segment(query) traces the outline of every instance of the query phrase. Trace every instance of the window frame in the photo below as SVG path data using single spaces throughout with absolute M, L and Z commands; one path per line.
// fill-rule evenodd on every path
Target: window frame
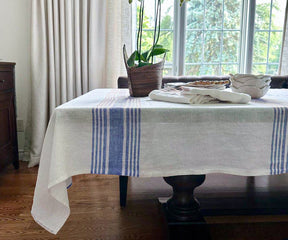
M 238 73 L 252 73 L 253 61 L 253 51 L 254 33 L 263 31 L 264 30 L 255 30 L 256 1 L 257 0 L 242 0 L 241 14 L 240 33 L 240 42 L 238 52 L 239 59 L 238 64 Z M 185 74 L 185 50 L 186 28 L 186 15 L 187 1 L 180 7 L 178 0 L 174 0 L 174 32 L 173 63 L 172 74 L 177 76 Z M 266 70 L 269 65 L 277 65 L 268 62 L 269 57 L 270 43 L 270 38 L 271 32 L 284 32 L 280 30 L 271 30 L 271 20 L 272 16 L 273 0 L 271 0 L 270 5 L 270 12 L 269 29 L 264 31 L 268 33 L 268 45 L 266 63 Z M 223 28 L 223 22 L 221 32 L 226 31 Z M 204 0 L 204 9 L 206 5 L 206 0 Z M 224 0 L 222 0 L 223 4 L 222 5 L 224 9 Z M 262 63 L 254 63 L 257 65 Z M 224 47 L 221 45 L 221 49 Z M 222 65 L 220 61 L 220 66 Z M 222 38 L 223 40 L 223 33 Z
M 242 0 L 241 2 L 240 30 L 236 29 L 234 30 L 240 33 L 240 38 L 238 52 L 238 58 L 237 62 L 224 62 L 220 61 L 220 72 L 222 64 L 234 65 L 238 64 L 238 73 L 252 73 L 253 65 L 266 65 L 266 73 L 270 65 L 277 65 L 280 63 L 269 63 L 270 38 L 272 32 L 283 32 L 283 30 L 272 30 L 271 27 L 273 3 L 273 0 L 270 1 L 270 12 L 269 29 L 255 29 L 256 3 L 257 0 Z M 173 31 L 173 55 L 172 74 L 175 76 L 185 75 L 185 65 L 219 65 L 219 63 L 185 63 L 185 50 L 186 32 L 187 34 L 186 25 L 187 20 L 186 15 L 186 11 L 188 2 L 184 2 L 181 7 L 178 0 L 174 0 L 174 23 L 172 31 Z M 253 63 L 253 47 L 255 32 L 262 32 L 268 32 L 268 42 L 266 62 L 257 62 Z M 222 32 L 221 38 L 223 43 L 223 32 L 232 30 L 228 29 L 224 29 L 222 19 L 222 28 L 218 30 L 214 29 L 210 31 L 218 31 Z M 137 30 L 136 21 L 138 20 L 133 17 L 132 24 L 133 29 Z M 136 39 L 137 31 L 132 31 L 135 32 L 135 37 L 132 37 L 132 46 L 136 45 L 135 41 Z M 132 9 L 132 13 L 137 15 L 136 4 L 133 4 Z M 171 64 L 165 64 L 165 66 L 171 69 Z M 205 13 L 206 1 L 209 0 L 204 0 L 204 11 Z M 223 14 L 224 12 L 224 0 L 222 0 Z M 209 29 L 202 29 L 202 31 L 209 31 Z M 220 47 L 222 52 L 223 48 L 223 44 Z M 204 46 L 201 53 L 204 54 Z M 144 31 L 149 29 L 143 29 Z M 220 74 L 223 75 L 222 71 Z

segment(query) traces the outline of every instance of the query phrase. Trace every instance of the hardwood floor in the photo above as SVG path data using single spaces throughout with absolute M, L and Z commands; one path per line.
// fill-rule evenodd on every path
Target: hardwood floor
M 58 239 L 81 240 L 87 239 L 116 240 L 155 240 L 167 239 L 167 231 L 157 197 L 168 197 L 172 192 L 170 188 L 161 178 L 129 178 L 128 199 L 127 206 L 124 210 L 119 207 L 118 176 L 82 175 L 73 177 L 73 184 L 69 191 L 71 214 L 64 226 L 56 236 L 49 233 L 35 223 L 30 214 L 35 184 L 37 176 L 37 168 L 28 169 L 26 163 L 21 162 L 19 171 L 14 170 L 12 166 L 0 174 L 0 240 L 19 239 L 35 240 Z M 197 191 L 197 195 L 206 208 L 214 209 L 218 208 L 222 200 L 232 196 L 242 199 L 251 195 L 257 204 L 257 197 L 265 196 L 278 196 L 286 201 L 288 189 L 288 176 L 258 177 L 253 182 L 244 177 L 212 174 L 207 176 L 206 182 Z M 219 240 L 231 239 L 235 240 L 252 239 L 282 240 L 288 237 L 288 214 L 286 215 L 264 216 L 210 216 L 204 217 L 208 223 L 212 239 Z M 208 199 L 221 199 L 213 205 L 208 205 Z

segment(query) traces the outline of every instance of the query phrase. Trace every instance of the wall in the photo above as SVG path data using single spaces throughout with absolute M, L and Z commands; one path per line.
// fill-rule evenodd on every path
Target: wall
M 16 97 L 18 129 L 19 148 L 22 152 L 24 144 L 24 136 L 23 129 L 26 128 L 29 122 L 31 108 L 30 107 L 31 88 L 30 69 L 30 35 L 31 33 L 30 28 L 31 0 L 0 0 L 0 60 L 16 62 Z M 21 120 L 23 120 L 23 124 L 21 124 Z

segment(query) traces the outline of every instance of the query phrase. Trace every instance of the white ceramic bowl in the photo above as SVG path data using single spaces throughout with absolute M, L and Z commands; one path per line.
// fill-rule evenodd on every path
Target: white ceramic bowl
M 270 86 L 267 86 L 263 88 L 249 87 L 247 86 L 246 88 L 245 86 L 240 88 L 236 88 L 232 86 L 231 87 L 232 91 L 235 92 L 241 93 L 245 93 L 251 96 L 251 98 L 256 99 L 263 97 L 268 91 L 270 88 Z
M 260 89 L 264 87 L 270 86 L 270 84 L 271 80 L 270 80 L 266 82 L 252 82 L 248 81 L 248 82 L 244 84 L 240 82 L 235 81 L 231 81 L 232 85 L 237 88 L 241 88 L 241 87 L 245 86 L 260 88 Z
M 231 86 L 230 86 L 232 91 L 240 93 L 244 93 L 248 94 L 253 98 L 260 98 L 264 96 L 268 91 L 270 88 L 271 76 L 267 75 L 263 75 L 243 74 L 237 74 L 235 75 L 231 75 L 230 82 L 231 80 Z

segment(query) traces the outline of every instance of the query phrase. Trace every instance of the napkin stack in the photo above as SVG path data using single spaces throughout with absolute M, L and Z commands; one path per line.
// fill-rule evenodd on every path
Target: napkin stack
M 181 91 L 153 90 L 148 96 L 153 100 L 163 101 L 170 102 L 178 103 L 193 104 L 210 104 L 224 102 L 240 104 L 245 104 L 251 101 L 251 97 L 247 94 L 231 92 L 230 90 L 207 89 L 191 87 L 183 87 Z

